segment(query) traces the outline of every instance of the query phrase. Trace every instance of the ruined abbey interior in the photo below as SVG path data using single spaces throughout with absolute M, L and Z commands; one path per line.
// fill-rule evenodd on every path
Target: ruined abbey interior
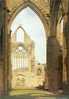
M 34 72 L 34 76 L 33 77 L 35 78 L 32 84 L 30 80 L 27 80 L 27 84 L 26 82 L 25 87 L 35 86 L 36 84 L 36 87 L 38 83 L 37 77 L 39 77 L 39 85 L 41 84 L 45 90 L 47 90 L 54 93 L 55 92 L 59 93 L 57 92 L 61 89 L 64 92 L 69 89 L 69 36 L 68 38 L 69 34 L 69 0 L 0 0 L 0 95 L 8 95 L 10 91 L 11 87 L 11 83 L 12 75 L 11 77 L 12 72 L 12 68 L 13 62 L 11 63 L 11 58 L 13 60 L 14 57 L 23 57 L 24 61 L 23 65 L 24 65 L 26 61 L 26 68 L 28 64 L 29 66 L 29 67 L 22 71 L 22 69 L 21 65 L 18 65 L 18 68 L 20 68 L 19 72 L 22 72 L 22 75 L 27 79 L 27 78 L 29 75 L 33 75 L 33 71 Z M 24 33 L 25 42 L 23 43 L 15 43 L 16 41 L 16 35 L 15 37 L 16 32 L 11 38 L 11 25 L 13 21 L 19 12 L 25 8 L 28 7 L 29 7 L 38 15 L 42 22 L 45 30 L 45 35 L 47 39 L 47 46 L 46 44 L 47 50 L 47 56 L 46 54 L 47 59 L 47 63 L 45 64 L 37 64 L 36 68 L 35 65 L 35 59 L 34 54 L 35 46 L 34 42 L 28 35 L 24 29 L 20 26 L 17 28 L 16 33 L 18 29 L 21 28 Z M 18 70 L 13 70 L 16 72 L 13 72 L 13 80 L 14 84 L 12 84 L 12 87 L 16 87 L 17 89 L 18 85 L 17 87 L 14 80 L 15 79 L 17 78 L 15 76 L 20 74 L 16 74 Z M 25 84 L 23 83 L 22 84 L 18 86 L 22 86 Z M 25 79 L 23 77 L 23 82 L 24 82 Z M 29 82 L 30 84 L 30 86 L 26 86 L 28 85 Z M 29 45 L 30 43 L 30 47 L 29 49 Z M 19 79 L 18 77 L 17 79 Z M 33 79 L 32 77 L 31 79 Z M 37 82 L 35 82 L 36 80 Z M 16 63 L 15 64 L 16 66 Z M 21 75 L 20 76 L 21 78 Z

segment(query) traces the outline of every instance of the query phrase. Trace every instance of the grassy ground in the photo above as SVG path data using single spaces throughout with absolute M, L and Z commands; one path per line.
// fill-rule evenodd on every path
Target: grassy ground
M 12 90 L 10 93 L 11 96 L 18 95 L 24 95 L 37 96 L 44 96 L 42 97 L 46 96 L 53 95 L 56 95 L 50 92 L 41 90 L 33 89 L 24 89 L 22 90 Z
M 22 90 L 13 90 L 10 92 L 11 98 L 12 99 L 69 99 L 69 97 L 67 96 L 62 96 L 64 95 L 58 96 L 58 95 L 47 91 L 34 89 L 26 89 Z
M 32 89 L 26 89 L 22 90 L 14 90 L 10 91 L 10 95 L 8 96 L 4 96 L 0 97 L 0 99 L 69 99 L 69 98 L 68 94 L 67 96 L 60 95 L 62 96 L 57 96 L 54 94 L 50 92 L 41 90 L 38 90 L 34 89 L 36 90 Z
M 37 96 L 39 97 L 34 96 L 24 95 L 20 95 L 16 96 L 6 96 L 0 97 L 0 99 L 69 99 L 69 96 L 47 96 L 43 97 Z
M 66 98 L 66 96 L 60 97 L 61 96 L 57 97 L 49 97 L 51 96 L 47 97 L 49 96 L 45 97 L 35 97 L 29 96 L 25 96 L 19 95 L 21 96 L 10 96 L 0 97 L 0 99 L 69 99 L 68 95 Z

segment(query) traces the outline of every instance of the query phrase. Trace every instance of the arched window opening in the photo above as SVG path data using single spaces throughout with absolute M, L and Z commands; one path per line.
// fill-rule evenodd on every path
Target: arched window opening
M 20 28 L 16 31 L 15 35 L 16 33 L 16 42 L 18 42 L 23 43 L 24 41 L 24 31 Z
M 27 7 L 21 11 L 15 18 L 12 23 L 11 28 L 13 35 L 12 37 L 11 35 L 11 41 L 14 37 L 13 42 L 11 42 L 11 56 L 12 72 L 12 78 L 15 79 L 17 78 L 13 75 L 16 74 L 24 75 L 25 80 L 26 79 L 24 84 L 26 85 L 20 86 L 23 84 L 17 84 L 20 85 L 19 88 L 25 88 L 23 87 L 27 88 L 25 87 L 35 88 L 37 86 L 42 85 L 42 84 L 44 80 L 44 73 L 45 71 L 38 70 L 40 75 L 39 76 L 38 78 L 37 76 L 39 75 L 37 75 L 36 71 L 37 73 L 37 68 L 45 68 L 46 64 L 46 35 L 44 27 L 42 22 L 40 18 L 30 7 Z M 16 84 L 17 82 L 13 80 L 12 83 L 12 88 L 15 89 L 13 88 L 18 88 L 18 86 L 16 86 Z M 13 86 L 13 82 L 15 82 L 14 84 Z M 38 64 L 39 62 L 39 66 Z M 35 79 L 35 83 L 34 81 Z M 40 80 L 39 78 L 40 77 Z

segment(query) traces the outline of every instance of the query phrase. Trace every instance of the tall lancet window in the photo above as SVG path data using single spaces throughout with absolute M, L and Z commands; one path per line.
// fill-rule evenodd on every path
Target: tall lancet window
M 24 43 L 24 32 L 22 28 L 20 27 L 18 28 L 17 29 L 15 33 L 16 33 L 16 42 L 23 43 Z

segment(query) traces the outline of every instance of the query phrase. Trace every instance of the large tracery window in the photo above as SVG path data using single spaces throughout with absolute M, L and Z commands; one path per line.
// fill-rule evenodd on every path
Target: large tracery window
M 28 62 L 27 53 L 25 49 L 23 47 L 19 46 L 15 51 L 16 52 L 12 53 L 12 61 L 13 69 L 14 69 L 27 68 L 28 66 Z

